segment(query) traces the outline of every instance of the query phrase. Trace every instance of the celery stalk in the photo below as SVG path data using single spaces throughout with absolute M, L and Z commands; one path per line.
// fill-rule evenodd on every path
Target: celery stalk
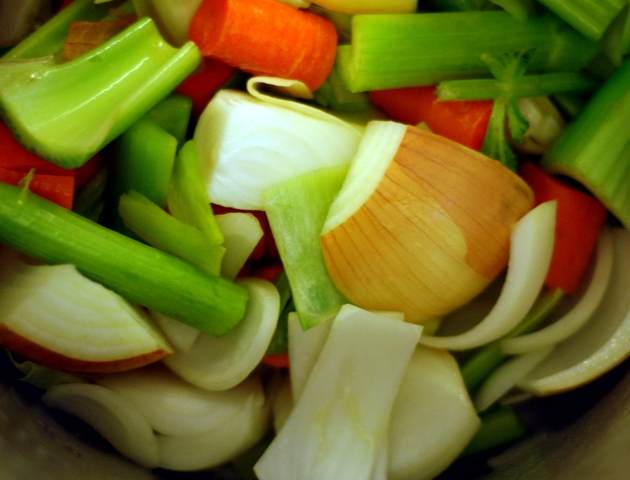
M 141 19 L 113 38 L 90 52 L 72 61 L 57 65 L 44 65 L 40 63 L 0 62 L 0 110 L 5 121 L 22 144 L 42 157 L 65 168 L 79 167 L 99 150 L 127 129 L 168 94 L 199 65 L 201 58 L 198 48 L 191 42 L 177 50 L 164 41 L 151 19 Z
M 195 140 L 190 140 L 181 148 L 175 162 L 172 179 L 167 196 L 167 204 L 172 215 L 186 223 L 196 227 L 205 234 L 211 243 L 218 245 L 223 243 L 224 237 L 214 216 L 201 174 Z
M 513 78 L 506 82 L 488 79 L 450 80 L 440 82 L 437 87 L 436 92 L 440 101 L 479 100 L 493 99 L 507 92 L 516 97 L 529 97 L 567 93 L 589 93 L 596 89 L 599 82 L 583 74 L 575 72 L 555 72 L 546 74 L 530 75 Z
M 188 324 L 212 335 L 224 335 L 237 325 L 244 316 L 248 300 L 248 294 L 245 288 L 221 277 L 213 277 L 184 261 L 101 226 L 38 196 L 8 184 L 0 184 L 0 242 L 5 244 L 29 256 L 48 264 L 74 264 L 81 273 L 131 301 Z
M 338 49 L 337 66 L 344 82 L 351 92 L 435 84 L 446 79 L 479 77 L 490 74 L 488 67 L 480 58 L 483 53 L 495 57 L 515 51 L 533 50 L 529 70 L 533 73 L 556 71 L 575 71 L 585 66 L 598 53 L 599 45 L 587 39 L 552 15 L 541 16 L 529 15 L 526 21 L 517 20 L 507 12 L 499 11 L 470 12 L 423 13 L 411 15 L 355 15 L 352 20 L 352 41 L 350 45 L 341 45 Z
M 176 256 L 196 266 L 210 275 L 215 276 L 220 275 L 221 264 L 225 250 L 223 246 L 210 244 L 204 234 L 195 228 L 182 222 L 170 215 L 157 205 L 138 192 L 132 190 L 121 196 L 119 204 L 119 212 L 126 226 L 147 243 L 161 250 Z
M 606 82 L 547 152 L 543 155 L 542 166 L 550 172 L 565 175 L 574 179 L 591 191 L 626 227 L 630 229 L 630 183 L 628 179 L 630 172 L 630 88 L 630 60 L 626 60 Z
M 97 4 L 92 0 L 76 0 L 56 15 L 3 56 L 2 60 L 12 60 L 36 58 L 55 54 L 61 50 L 68 34 L 69 25 L 74 21 L 100 21 L 106 17 L 111 8 L 123 8 L 127 11 L 132 11 L 131 3 L 118 1 L 110 3 L 103 3 Z
M 512 407 L 505 406 L 493 409 L 479 415 L 482 421 L 481 427 L 462 454 L 463 457 L 487 450 L 494 447 L 508 443 L 524 436 L 527 432 L 527 428 L 520 419 Z
M 608 27 L 623 8 L 627 4 L 627 0 L 540 0 L 538 1 L 555 13 L 578 31 L 587 37 L 595 41 L 600 39 Z
M 187 96 L 177 93 L 173 93 L 159 103 L 148 112 L 147 116 L 161 126 L 164 130 L 177 139 L 178 149 L 182 147 L 186 140 L 192 108 L 192 100 Z
M 303 329 L 307 329 L 334 316 L 345 302 L 343 297 L 330 278 L 325 264 L 320 239 L 320 235 L 332 200 L 341 187 L 347 171 L 347 166 L 320 169 L 298 176 L 264 190 L 265 208 L 274 237 L 289 280 L 297 313 Z

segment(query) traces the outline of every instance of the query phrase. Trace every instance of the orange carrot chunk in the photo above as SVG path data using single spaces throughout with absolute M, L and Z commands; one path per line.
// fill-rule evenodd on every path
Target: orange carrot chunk
M 393 120 L 410 125 L 416 125 L 423 122 L 435 133 L 455 141 L 475 150 L 480 150 L 487 128 L 493 104 L 491 101 L 465 101 L 439 102 L 435 93 L 435 86 L 425 86 L 371 91 L 369 97 L 373 104 L 380 109 Z
M 189 38 L 196 43 L 204 56 L 215 58 L 246 72 L 258 75 L 266 75 L 303 81 L 313 92 L 323 83 L 333 66 L 337 48 L 337 32 L 332 22 L 314 13 L 292 8 L 275 0 L 204 0 L 193 17 L 189 31 Z
M 599 233 L 605 221 L 607 214 L 607 208 L 594 197 L 555 178 L 530 162 L 523 162 L 519 170 L 520 175 L 534 191 L 536 205 L 551 200 L 557 200 L 556 229 L 554 249 L 548 274 L 545 281 L 545 285 L 553 289 L 560 288 L 566 293 L 574 293 L 577 289 L 587 268 L 595 248 Z

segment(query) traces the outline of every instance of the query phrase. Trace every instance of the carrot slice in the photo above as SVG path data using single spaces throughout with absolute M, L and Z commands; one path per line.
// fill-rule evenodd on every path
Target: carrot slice
M 335 59 L 337 47 L 337 32 L 332 22 L 314 13 L 292 8 L 275 0 L 204 0 L 192 19 L 188 37 L 197 44 L 204 56 L 213 57 L 249 73 L 274 76 L 303 81 L 313 92 L 321 85 L 331 70 Z
M 262 362 L 268 365 L 278 368 L 290 368 L 288 353 L 286 351 L 285 353 L 275 354 L 267 354 L 263 356 Z
M 535 196 L 536 205 L 551 200 L 557 200 L 556 234 L 553 254 L 548 274 L 545 281 L 545 285 L 553 289 L 560 288 L 566 293 L 574 293 L 577 289 L 592 257 L 600 231 L 608 214 L 605 206 L 591 195 L 571 186 L 548 174 L 531 162 L 523 162 L 519 169 L 519 173 L 532 189 Z
M 372 91 L 368 93 L 373 104 L 395 121 L 411 125 L 417 125 L 423 122 L 435 133 L 443 136 L 478 151 L 482 145 L 492 110 L 493 101 L 466 101 L 438 102 L 435 92 L 435 86 L 426 86 Z
M 29 184 L 29 190 L 35 194 L 45 198 L 67 209 L 71 209 L 73 202 L 75 178 L 72 176 L 66 176 L 35 173 Z M 0 167 L 0 182 L 17 186 L 22 179 L 26 177 L 27 173 L 5 169 Z
M 236 68 L 225 63 L 211 58 L 205 58 L 199 69 L 180 84 L 175 91 L 187 96 L 192 100 L 192 117 L 198 118 L 209 102 L 216 91 L 231 79 L 237 72 Z

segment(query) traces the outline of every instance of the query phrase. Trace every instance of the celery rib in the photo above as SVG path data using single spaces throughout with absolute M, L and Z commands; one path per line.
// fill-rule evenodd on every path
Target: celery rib
M 526 21 L 520 21 L 505 11 L 470 11 L 460 12 L 422 13 L 411 15 L 355 15 L 352 19 L 352 40 L 350 45 L 342 45 L 338 48 L 337 65 L 343 81 L 351 92 L 436 84 L 443 80 L 489 76 L 489 68 L 480 57 L 484 54 L 494 57 L 517 51 L 533 51 L 528 69 L 532 73 L 559 71 L 577 71 L 586 65 L 599 51 L 599 45 L 587 39 L 553 15 L 539 16 L 529 15 Z

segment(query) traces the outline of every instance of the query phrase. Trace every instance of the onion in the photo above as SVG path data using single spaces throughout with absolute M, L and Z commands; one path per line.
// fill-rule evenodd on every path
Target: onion
M 442 137 L 414 127 L 391 122 L 372 121 L 368 125 L 343 187 L 331 207 L 321 237 L 325 261 L 333 281 L 350 302 L 368 310 L 404 312 L 406 321 L 419 323 L 441 317 L 468 302 L 485 288 L 507 265 L 511 228 L 533 205 L 533 193 L 521 179 L 498 162 Z

